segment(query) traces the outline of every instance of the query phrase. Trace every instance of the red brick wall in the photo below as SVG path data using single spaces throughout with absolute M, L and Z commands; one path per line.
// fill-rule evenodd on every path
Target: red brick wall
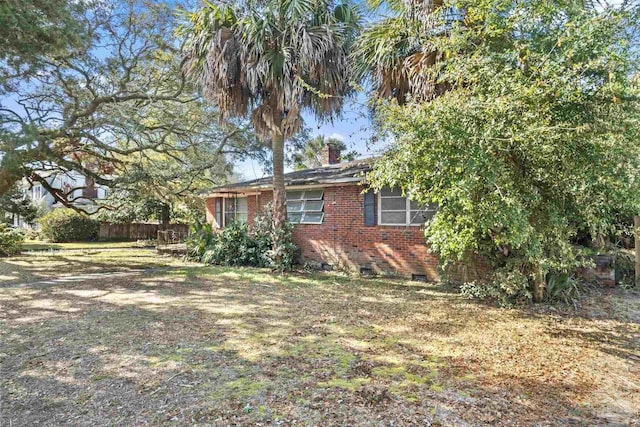
M 308 259 L 328 263 L 336 267 L 359 271 L 361 267 L 371 267 L 376 273 L 394 273 L 410 277 L 413 274 L 425 274 L 429 280 L 438 280 L 438 257 L 429 253 L 420 227 L 390 226 L 364 226 L 364 208 L 362 190 L 360 186 L 350 186 L 328 187 L 324 189 L 325 210 L 324 223 L 319 225 L 305 224 L 297 224 L 294 234 L 295 243 L 299 246 L 303 257 Z
M 422 274 L 427 276 L 428 280 L 438 280 L 438 257 L 429 253 L 420 227 L 400 226 L 364 226 L 364 216 L 362 188 L 354 185 L 324 187 L 324 224 L 297 224 L 294 233 L 294 241 L 300 249 L 303 259 L 327 263 L 335 267 L 357 271 L 362 267 L 371 267 L 376 273 L 393 273 L 409 277 L 413 274 Z M 266 191 L 257 196 L 248 196 L 249 217 L 253 218 L 259 210 L 272 200 L 272 191 Z M 215 216 L 215 204 L 212 199 L 207 199 L 207 219 L 212 221 Z
M 208 224 L 212 224 L 214 222 L 215 214 L 215 202 L 216 198 L 211 197 L 206 199 L 206 220 Z

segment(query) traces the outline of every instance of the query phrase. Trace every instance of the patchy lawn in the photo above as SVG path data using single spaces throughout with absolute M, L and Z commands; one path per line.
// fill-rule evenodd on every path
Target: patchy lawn
M 184 266 L 183 262 L 174 258 L 157 254 L 155 250 L 126 248 L 118 249 L 107 249 L 95 248 L 82 250 L 62 250 L 54 252 L 34 252 L 11 258 L 0 258 L 0 285 L 18 283 L 31 282 L 53 278 L 114 271 L 120 272 L 141 269 L 163 268 L 173 266 Z
M 143 275 L 51 285 L 18 286 L 16 279 L 0 282 L 0 314 L 3 324 L 0 341 L 0 424 L 16 426 L 105 425 L 127 426 L 244 425 L 481 426 L 638 425 L 640 402 L 640 296 L 634 292 L 605 291 L 588 299 L 580 313 L 566 314 L 550 309 L 502 310 L 463 300 L 451 288 L 390 280 L 359 280 L 327 275 L 278 277 L 262 270 L 210 268 L 185 264 L 161 257 L 152 264 L 172 267 Z M 110 259 L 112 253 L 64 255 L 65 262 L 91 270 L 91 265 L 115 267 L 120 261 L 139 266 L 154 258 L 141 251 L 131 251 L 127 258 Z M 25 257 L 0 261 L 0 268 L 14 270 Z M 59 269 L 58 255 L 37 259 Z M 12 273 L 21 280 L 34 273 Z
M 112 249 L 133 248 L 154 246 L 152 243 L 147 241 L 133 242 L 126 241 L 122 242 L 81 242 L 59 243 L 54 243 L 35 240 L 26 240 L 23 246 L 23 251 L 66 250 L 75 250 L 84 249 L 88 250 L 105 249 Z

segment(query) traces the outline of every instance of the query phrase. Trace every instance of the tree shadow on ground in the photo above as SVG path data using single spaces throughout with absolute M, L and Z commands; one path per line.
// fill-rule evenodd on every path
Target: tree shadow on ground
M 591 383 L 587 381 L 566 381 L 554 376 L 508 375 L 486 362 L 489 357 L 505 362 L 511 358 L 497 353 L 477 358 L 466 340 L 478 334 L 476 346 L 488 341 L 498 348 L 513 345 L 509 331 L 497 328 L 504 322 L 517 321 L 517 312 L 491 309 L 442 292 L 437 286 L 403 286 L 398 281 L 376 284 L 339 278 L 316 279 L 303 276 L 277 276 L 265 271 L 246 269 L 213 269 L 182 267 L 177 271 L 44 287 L 0 289 L 6 324 L 2 350 L 4 408 L 13 425 L 57 425 L 73 423 L 88 425 L 181 425 L 201 423 L 228 425 L 269 424 L 334 425 L 418 425 L 428 420 L 446 425 L 545 425 L 551 417 L 569 425 L 576 420 L 589 425 L 596 415 L 578 403 Z M 587 338 L 575 335 L 573 344 L 579 347 L 590 342 Z M 551 346 L 565 337 L 549 335 Z M 527 367 L 527 360 L 515 361 L 518 366 Z M 541 319 L 527 319 L 537 326 Z M 625 354 L 610 354 L 623 359 Z M 477 349 L 490 351 L 492 346 Z

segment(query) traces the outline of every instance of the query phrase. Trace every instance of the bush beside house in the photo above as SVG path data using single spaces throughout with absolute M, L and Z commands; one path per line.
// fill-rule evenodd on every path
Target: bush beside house
M 98 239 L 100 226 L 99 222 L 89 217 L 71 209 L 55 209 L 40 218 L 39 222 L 41 229 L 41 234 L 42 238 L 55 242 L 93 241 Z
M 209 264 L 231 266 L 266 267 L 281 271 L 292 269 L 296 247 L 293 243 L 293 226 L 288 222 L 283 229 L 273 229 L 272 210 L 269 205 L 266 210 L 255 218 L 250 229 L 246 224 L 239 222 L 233 222 L 218 232 L 214 232 L 210 224 L 198 224 L 194 226 L 187 241 L 188 251 L 187 255 L 189 259 Z M 274 242 L 277 238 L 280 242 L 278 253 L 274 249 Z
M 24 234 L 19 230 L 10 227 L 6 224 L 0 222 L 0 256 L 10 256 L 15 255 L 20 253 L 22 249 L 22 244 L 24 241 Z

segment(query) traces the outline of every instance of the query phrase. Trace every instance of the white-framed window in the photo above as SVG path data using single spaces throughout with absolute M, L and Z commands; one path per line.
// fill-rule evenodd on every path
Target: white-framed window
M 291 190 L 286 192 L 287 217 L 292 223 L 311 224 L 319 224 L 323 223 L 324 213 L 323 189 L 300 190 Z
M 419 226 L 430 220 L 435 215 L 437 208 L 436 204 L 432 204 L 426 207 L 422 206 L 406 197 L 402 195 L 402 191 L 389 188 L 384 188 L 380 190 L 378 200 L 378 225 L 385 225 L 408 226 Z
M 248 218 L 248 203 L 246 197 L 238 197 L 236 198 L 227 198 L 223 199 L 224 222 L 224 226 L 228 225 L 235 221 L 246 223 Z

